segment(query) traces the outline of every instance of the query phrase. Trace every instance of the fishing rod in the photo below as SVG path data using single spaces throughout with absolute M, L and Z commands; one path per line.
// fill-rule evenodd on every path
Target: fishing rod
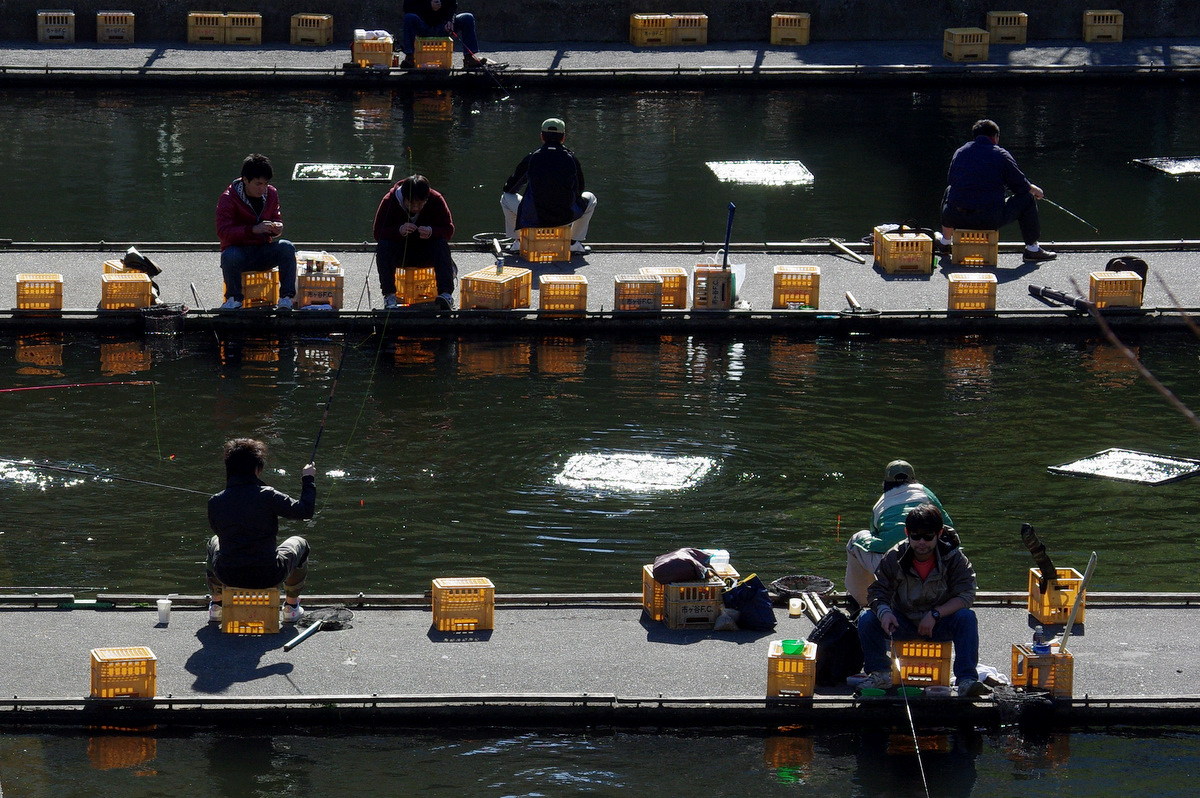
M 129 385 L 136 386 L 153 385 L 155 382 L 148 380 L 137 380 L 133 381 L 120 381 L 65 384 L 30 386 L 0 389 L 0 393 L 53 389 L 72 388 L 95 387 Z
M 504 95 L 500 99 L 500 101 L 508 101 L 512 98 L 509 93 L 486 63 L 473 51 L 465 45 L 455 31 L 451 30 L 450 35 L 462 46 L 464 51 L 477 61 L 480 66 L 493 80 Z
M 1041 200 L 1050 204 L 1082 223 L 1092 228 L 1095 233 L 1099 233 L 1099 229 L 1083 218 L 1059 204 L 1043 196 Z
M 207 496 L 212 494 L 207 492 L 142 480 L 95 472 L 82 469 L 46 464 L 41 464 L 26 460 L 22 461 L 0 458 L 0 462 L 42 470 L 49 470 L 82 475 L 97 479 L 120 481 Z

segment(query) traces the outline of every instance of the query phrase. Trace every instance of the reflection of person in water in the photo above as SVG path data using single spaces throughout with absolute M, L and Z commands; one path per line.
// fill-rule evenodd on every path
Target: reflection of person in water
M 911 729 L 898 726 L 894 729 L 880 730 L 866 730 L 860 733 L 854 780 L 859 794 L 867 796 L 930 795 L 971 798 L 978 778 L 974 759 L 982 752 L 983 737 L 973 730 L 927 733 L 917 729 L 921 760 L 918 762 Z M 922 780 L 922 764 L 924 768 L 924 784 Z

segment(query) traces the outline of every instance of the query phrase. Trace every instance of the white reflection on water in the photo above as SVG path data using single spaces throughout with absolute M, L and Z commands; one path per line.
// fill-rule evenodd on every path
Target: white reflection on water
M 699 457 L 677 457 L 635 453 L 610 452 L 606 453 L 583 453 L 572 455 L 554 482 L 573 488 L 607 491 L 632 491 L 636 492 L 686 489 L 695 485 L 712 470 L 715 464 L 711 458 Z
M 0 483 L 10 483 L 18 485 L 31 486 L 44 491 L 56 486 L 71 487 L 81 484 L 86 480 L 78 477 L 57 478 L 53 475 L 21 462 L 7 461 L 0 460 Z
M 1051 467 L 1051 471 L 1081 475 L 1105 477 L 1110 479 L 1148 484 L 1154 484 L 1190 476 L 1200 471 L 1200 461 L 1176 458 L 1116 448 L 1112 448 L 1073 462 Z
M 720 181 L 749 185 L 812 185 L 815 177 L 801 161 L 777 161 L 715 161 L 705 163 Z

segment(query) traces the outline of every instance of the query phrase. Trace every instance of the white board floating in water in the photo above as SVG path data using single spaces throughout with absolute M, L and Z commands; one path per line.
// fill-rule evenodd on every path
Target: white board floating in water
M 1191 157 L 1165 157 L 1138 159 L 1133 159 L 1133 163 L 1165 173 L 1172 176 L 1200 175 L 1200 155 Z
M 814 176 L 801 161 L 716 161 L 705 163 L 720 181 L 751 185 L 811 185 L 814 181 Z
M 555 480 L 558 484 L 578 489 L 623 492 L 644 492 L 687 489 L 693 486 L 714 468 L 714 461 L 704 457 L 677 457 L 635 453 L 609 452 L 605 453 L 584 453 L 572 455 Z
M 297 163 L 293 169 L 292 180 L 321 181 L 346 181 L 383 182 L 392 180 L 394 166 L 390 164 L 345 164 L 323 163 Z
M 1200 471 L 1200 460 L 1171 457 L 1115 448 L 1111 448 L 1082 459 L 1048 468 L 1051 472 L 1082 476 L 1091 476 L 1144 484 L 1161 484 L 1191 477 Z

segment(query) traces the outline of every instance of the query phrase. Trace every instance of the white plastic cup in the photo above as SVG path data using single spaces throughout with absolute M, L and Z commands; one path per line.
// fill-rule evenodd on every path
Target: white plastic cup
M 172 603 L 170 599 L 157 599 L 158 619 L 159 624 L 168 624 L 170 619 L 171 605 Z
M 799 598 L 791 598 L 789 601 L 789 616 L 799 616 L 803 614 L 803 601 Z

